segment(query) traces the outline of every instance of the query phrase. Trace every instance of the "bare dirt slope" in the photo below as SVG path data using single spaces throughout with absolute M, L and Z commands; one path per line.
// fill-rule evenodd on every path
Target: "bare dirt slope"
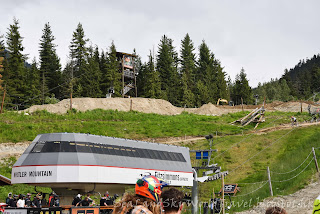
M 180 114 L 184 111 L 197 114 L 204 115 L 220 115 L 224 114 L 237 112 L 242 110 L 242 106 L 217 106 L 211 103 L 205 104 L 199 108 L 182 108 L 173 106 L 170 102 L 161 99 L 141 98 L 74 98 L 72 101 L 72 107 L 80 111 L 84 111 L 96 109 L 127 111 L 133 110 L 138 112 L 151 113 L 166 115 L 175 115 Z M 48 112 L 62 114 L 66 113 L 70 108 L 70 99 L 65 99 L 56 104 L 36 105 L 24 110 L 24 112 L 29 112 L 31 113 L 38 110 L 47 110 Z M 265 108 L 269 111 L 284 111 L 299 112 L 301 109 L 301 103 L 297 102 L 275 102 L 270 104 L 266 104 Z M 261 106 L 249 105 L 244 105 L 243 109 L 249 111 L 256 108 Z M 302 108 L 304 112 L 307 112 L 308 103 L 303 103 Z M 317 106 L 312 106 L 313 109 L 318 108 Z
M 237 213 L 240 214 L 260 214 L 265 213 L 265 210 L 269 207 L 276 206 L 284 208 L 287 212 L 289 214 L 310 214 L 312 213 L 313 205 L 314 200 L 320 195 L 320 187 L 319 182 L 316 182 L 309 185 L 305 188 L 298 191 L 290 195 L 285 196 L 281 196 L 272 198 L 268 198 L 261 202 L 256 206 L 249 210 L 242 212 Z

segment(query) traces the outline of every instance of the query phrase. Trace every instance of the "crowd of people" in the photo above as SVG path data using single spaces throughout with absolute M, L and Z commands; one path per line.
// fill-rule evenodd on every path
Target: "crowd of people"
M 45 198 L 45 194 L 44 194 L 40 192 L 35 194 L 33 198 L 31 196 L 33 195 L 30 193 L 25 194 L 27 195 L 21 194 L 17 195 L 10 192 L 7 197 L 6 200 L 7 207 L 12 207 L 25 208 L 23 207 L 30 208 L 40 208 L 47 205 L 51 207 L 57 206 L 58 208 L 59 204 L 59 197 L 53 191 L 49 196 L 49 198 L 48 203 Z
M 129 193 L 124 194 L 121 200 L 114 204 L 114 200 L 116 199 L 117 195 L 110 197 L 107 191 L 100 200 L 100 206 L 107 206 L 114 205 L 112 210 L 104 210 L 100 213 L 107 214 L 113 212 L 113 214 L 181 214 L 182 209 L 185 196 L 183 192 L 175 188 L 169 188 L 162 192 L 163 187 L 167 186 L 167 183 L 160 179 L 154 176 L 145 176 L 137 181 L 135 187 L 135 194 Z M 19 195 L 14 195 L 9 193 L 5 203 L 10 207 L 41 207 L 44 202 L 41 193 L 36 194 L 31 201 L 31 195 L 29 192 L 26 196 L 21 194 Z M 83 206 L 87 207 L 95 203 L 91 198 L 89 194 L 82 199 L 82 195 L 77 194 L 72 203 L 73 206 Z M 270 207 L 266 209 L 265 214 L 287 214 L 284 208 L 276 207 Z M 55 193 L 51 193 L 49 197 L 49 202 L 48 204 L 50 207 L 59 206 L 59 198 Z M 315 200 L 313 213 L 317 213 L 320 212 L 320 196 Z

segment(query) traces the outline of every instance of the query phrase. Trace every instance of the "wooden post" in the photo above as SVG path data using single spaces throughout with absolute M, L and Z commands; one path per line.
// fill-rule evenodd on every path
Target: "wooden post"
M 125 94 L 124 93 L 124 54 L 122 57 L 122 96 L 124 99 Z
M 130 111 L 132 111 L 132 99 L 130 99 Z
M 268 179 L 269 185 L 270 195 L 273 196 L 273 192 L 272 187 L 271 179 L 269 166 L 267 167 Z
M 224 177 L 223 173 L 221 178 L 222 182 L 222 214 L 225 214 L 225 210 L 224 197 Z
M 313 146 L 312 148 L 313 156 L 315 163 L 318 174 L 319 173 L 319 169 L 316 156 L 315 151 Z
M 302 105 L 302 101 L 300 101 L 301 103 L 301 114 L 303 112 Z
M 6 93 L 6 85 L 4 89 L 4 94 L 3 95 L 1 107 L 0 112 L 0 114 L 2 114 L 4 102 Z
M 241 96 L 241 99 L 242 111 L 244 111 L 243 104 L 243 98 Z

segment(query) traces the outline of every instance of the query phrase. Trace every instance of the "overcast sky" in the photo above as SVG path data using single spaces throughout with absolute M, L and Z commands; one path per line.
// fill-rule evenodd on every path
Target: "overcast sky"
M 273 78 L 280 78 L 285 68 L 292 68 L 302 59 L 310 58 L 315 54 L 320 53 L 320 0 L 285 0 L 208 0 L 202 1 L 176 0 L 134 0 L 111 1 L 103 0 L 0 0 L 0 34 L 5 34 L 14 17 L 20 21 L 20 32 L 23 37 L 24 54 L 29 54 L 30 63 L 35 56 L 38 60 L 39 42 L 45 22 L 49 22 L 56 40 L 53 42 L 57 45 L 57 53 L 61 59 L 62 67 L 66 63 L 69 52 L 68 47 L 78 23 L 82 23 L 86 36 L 95 45 L 106 51 L 113 40 L 118 51 L 132 53 L 134 47 L 145 62 L 150 50 L 156 50 L 162 35 L 166 35 L 174 40 L 175 47 L 180 51 L 180 42 L 188 32 L 198 52 L 198 48 L 202 40 L 206 42 L 215 55 L 221 62 L 225 71 L 233 80 L 242 67 L 246 70 L 250 85 L 254 87 L 260 82 L 265 82 Z

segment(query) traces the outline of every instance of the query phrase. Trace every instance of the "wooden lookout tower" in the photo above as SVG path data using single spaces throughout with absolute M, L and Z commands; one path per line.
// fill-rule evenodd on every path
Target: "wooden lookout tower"
M 130 93 L 132 96 L 133 93 L 135 97 L 137 97 L 136 77 L 135 62 L 134 64 L 136 55 L 121 52 L 117 52 L 117 57 L 120 63 L 120 71 L 122 75 L 122 89 L 121 91 L 122 97 L 129 97 L 129 90 L 130 92 L 133 88 L 135 92 L 131 93 L 133 92 Z

